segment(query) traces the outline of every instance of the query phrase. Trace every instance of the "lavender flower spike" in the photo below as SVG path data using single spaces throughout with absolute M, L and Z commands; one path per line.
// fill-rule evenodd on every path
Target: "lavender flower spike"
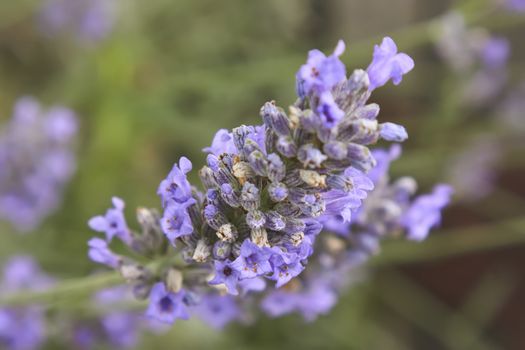
M 187 157 L 181 157 L 178 164 L 174 165 L 171 171 L 166 178 L 160 184 L 157 193 L 161 198 L 164 208 L 171 202 L 179 204 L 185 204 L 186 202 L 193 201 L 191 194 L 191 186 L 187 179 L 186 175 L 192 168 L 192 163 Z
M 389 37 L 385 37 L 380 46 L 376 45 L 374 49 L 373 59 L 367 70 L 370 81 L 370 91 L 371 91 L 386 84 L 391 78 L 395 86 L 398 85 L 402 80 L 402 76 L 410 71 L 414 68 L 414 60 L 405 53 L 398 53 L 396 43 Z

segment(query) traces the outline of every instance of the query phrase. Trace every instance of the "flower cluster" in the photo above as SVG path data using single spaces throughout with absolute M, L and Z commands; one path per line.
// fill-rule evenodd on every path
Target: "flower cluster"
M 75 157 L 72 151 L 72 144 L 77 132 L 77 119 L 72 111 L 64 107 L 56 106 L 44 111 L 34 98 L 25 97 L 18 100 L 15 107 L 12 119 L 0 134 L 0 219 L 11 222 L 15 228 L 21 231 L 27 231 L 34 228 L 60 204 L 61 193 L 75 171 Z
M 264 104 L 259 112 L 264 124 L 217 131 L 210 147 L 205 148 L 208 163 L 198 172 L 204 191 L 192 186 L 187 178 L 193 164 L 183 156 L 157 188 L 164 212 L 160 218 L 151 210 L 139 209 L 138 218 L 143 234 L 131 232 L 124 218 L 124 203 L 119 199 L 113 198 L 114 209 L 89 221 L 90 228 L 105 233 L 106 239 L 94 238 L 89 241 L 91 259 L 116 269 L 134 285 L 135 296 L 149 299 L 148 316 L 168 324 L 195 314 L 219 328 L 231 320 L 245 320 L 246 304 L 262 299 L 261 308 L 274 316 L 300 310 L 308 320 L 328 310 L 337 300 L 334 285 L 342 285 L 347 264 L 329 270 L 326 257 L 345 251 L 348 256 L 357 256 L 369 235 L 376 239 L 392 234 L 393 230 L 404 228 L 409 239 L 423 240 L 430 228 L 439 222 L 441 209 L 449 202 L 450 190 L 447 186 L 437 187 L 433 194 L 409 200 L 415 189 L 412 182 L 401 180 L 391 185 L 385 180 L 389 162 L 396 151 L 371 151 L 369 147 L 380 140 L 400 142 L 408 138 L 403 126 L 388 122 L 378 123 L 379 105 L 367 102 L 372 91 L 392 80 L 395 85 L 415 66 L 409 55 L 398 53 L 393 39 L 386 38 L 375 48 L 372 62 L 366 70 L 356 70 L 347 76 L 345 65 L 338 59 L 346 47 L 341 40 L 332 54 L 328 56 L 317 50 L 310 51 L 306 62 L 296 74 L 298 100 L 286 111 L 272 101 Z M 157 256 L 157 263 L 149 265 L 115 253 L 108 246 L 115 236 L 130 249 L 147 257 Z M 324 224 L 328 231 L 334 221 L 347 231 L 341 238 L 328 233 L 319 236 Z M 381 209 L 391 202 L 394 208 L 382 215 Z M 354 225 L 360 228 L 359 232 L 347 232 Z M 264 290 L 266 297 L 258 298 Z
M 57 33 L 72 32 L 79 40 L 90 42 L 95 42 L 105 38 L 112 30 L 115 19 L 117 0 L 46 0 L 43 5 L 40 15 L 40 19 L 42 31 L 50 35 L 56 35 Z

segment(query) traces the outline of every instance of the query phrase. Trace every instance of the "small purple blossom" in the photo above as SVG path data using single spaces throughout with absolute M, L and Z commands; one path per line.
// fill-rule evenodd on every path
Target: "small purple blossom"
M 351 184 L 348 191 L 338 190 L 331 190 L 323 194 L 323 197 L 326 203 L 326 210 L 325 215 L 330 216 L 338 216 L 342 217 L 344 222 L 350 221 L 352 210 L 356 209 L 361 205 L 361 201 L 367 196 L 367 192 L 372 190 L 374 186 L 371 180 L 363 173 L 355 168 L 350 167 L 345 170 L 344 175 Z
M 337 125 L 340 120 L 344 117 L 344 113 L 335 102 L 335 101 L 331 93 L 327 91 L 320 94 L 319 103 L 316 109 L 316 111 L 320 118 L 323 126 L 328 129 L 332 128 Z
M 272 268 L 269 262 L 269 258 L 271 254 L 270 250 L 266 248 L 261 248 L 250 240 L 246 239 L 241 246 L 239 257 L 233 261 L 231 266 L 240 273 L 240 279 L 252 278 L 263 275 L 272 271 Z
M 380 125 L 380 134 L 382 138 L 388 141 L 401 142 L 405 141 L 409 137 L 404 127 L 400 125 L 393 123 L 388 122 Z
M 108 246 L 107 241 L 99 238 L 93 238 L 88 241 L 89 250 L 88 253 L 89 258 L 93 261 L 102 264 L 106 265 L 115 269 L 119 267 L 121 261 L 120 257 L 112 252 Z
M 166 208 L 163 216 L 161 220 L 161 225 L 162 229 L 166 236 L 172 244 L 175 244 L 175 240 L 180 237 L 190 235 L 194 230 L 192 222 L 187 210 L 187 206 L 194 204 L 189 202 L 184 205 L 171 205 Z
M 436 186 L 432 193 L 420 196 L 416 198 L 410 207 L 401 219 L 401 223 L 407 230 L 407 237 L 412 240 L 419 241 L 424 240 L 427 236 L 430 229 L 440 224 L 441 220 L 441 211 L 449 202 L 453 191 L 450 186 L 441 184 Z
M 215 135 L 212 142 L 211 146 L 203 149 L 204 152 L 212 154 L 216 156 L 219 156 L 224 153 L 233 154 L 237 154 L 238 152 L 236 147 L 233 141 L 233 137 L 229 131 L 225 129 L 220 129 Z
M 176 319 L 183 319 L 185 320 L 189 318 L 186 305 L 184 303 L 184 298 L 186 293 L 183 289 L 176 293 L 174 293 L 167 291 L 164 283 L 160 282 L 154 285 L 150 293 L 150 303 L 146 313 L 147 316 L 164 323 L 173 324 Z
M 374 49 L 373 59 L 367 70 L 370 81 L 370 89 L 371 91 L 386 84 L 391 78 L 394 85 L 398 85 L 402 80 L 402 76 L 410 71 L 414 68 L 414 62 L 411 57 L 404 53 L 399 53 L 395 42 L 389 37 L 385 37 L 380 45 L 376 45 Z
M 296 76 L 297 82 L 297 90 L 299 97 L 303 97 L 315 91 L 316 92 L 328 91 L 346 77 L 346 69 L 344 64 L 339 60 L 339 56 L 345 51 L 345 43 L 340 39 L 332 55 L 328 56 L 328 57 L 319 50 L 311 50 L 308 54 L 307 62 L 300 68 Z
M 297 276 L 304 270 L 304 266 L 300 263 L 300 258 L 297 254 L 293 253 L 288 253 L 282 251 L 278 248 L 273 249 L 274 253 L 271 257 L 270 260 L 273 272 L 273 273 L 269 278 L 276 281 L 276 288 L 279 288 L 289 282 L 293 278 Z
M 213 279 L 208 284 L 213 285 L 223 284 L 225 285 L 229 294 L 234 295 L 238 295 L 237 285 L 241 274 L 235 268 L 232 261 L 227 260 L 223 261 L 215 261 L 215 275 Z
M 131 234 L 126 222 L 123 211 L 125 207 L 125 204 L 123 200 L 117 197 L 113 197 L 112 202 L 114 207 L 107 210 L 105 216 L 96 216 L 90 219 L 88 223 L 89 227 L 95 231 L 100 232 L 104 232 L 106 235 L 106 240 L 110 243 L 115 236 L 121 239 L 126 244 L 131 244 L 132 239 Z
M 182 205 L 183 205 L 189 202 L 195 203 L 192 197 L 192 191 L 191 186 L 187 179 L 187 173 L 192 170 L 192 164 L 190 160 L 184 156 L 179 159 L 179 164 L 175 164 L 165 180 L 161 182 L 157 191 L 157 193 L 161 199 L 164 207 L 168 206 L 171 202 Z

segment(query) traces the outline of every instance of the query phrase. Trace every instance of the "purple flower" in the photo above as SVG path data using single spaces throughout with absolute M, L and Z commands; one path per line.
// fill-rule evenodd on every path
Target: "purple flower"
M 222 329 L 229 323 L 239 319 L 241 316 L 241 311 L 233 297 L 229 295 L 223 296 L 216 294 L 208 294 L 203 296 L 200 303 L 194 308 L 195 312 L 205 323 L 218 330 Z
M 241 246 L 239 257 L 232 262 L 231 267 L 240 273 L 240 279 L 252 278 L 263 275 L 272 271 L 272 268 L 269 262 L 269 258 L 272 253 L 269 249 L 260 247 L 247 238 Z
M 189 316 L 184 300 L 186 293 L 183 289 L 176 293 L 173 293 L 166 290 L 164 283 L 160 282 L 154 285 L 149 295 L 150 303 L 146 313 L 147 316 L 164 323 L 173 324 L 177 318 L 187 320 Z
M 105 216 L 97 216 L 90 219 L 88 223 L 90 228 L 98 232 L 104 232 L 106 235 L 106 240 L 110 243 L 115 236 L 121 239 L 125 243 L 130 245 L 132 240 L 131 234 L 126 222 L 123 211 L 125 206 L 125 204 L 123 200 L 117 197 L 113 197 L 112 200 L 114 207 L 107 210 Z
M 441 212 L 443 209 L 449 202 L 453 191 L 451 187 L 447 185 L 442 184 L 436 186 L 432 193 L 420 196 L 416 198 L 410 207 L 400 220 L 401 225 L 407 229 L 407 237 L 412 240 L 421 241 L 427 237 L 430 229 L 440 224 L 441 220 Z
M 338 216 L 342 217 L 344 222 L 350 221 L 351 217 L 351 212 L 356 209 L 361 205 L 361 201 L 367 196 L 367 191 L 371 191 L 374 187 L 373 183 L 364 173 L 354 168 L 350 167 L 345 170 L 344 175 L 345 178 L 349 183 L 347 191 L 339 189 L 334 189 L 327 192 L 323 193 L 323 198 L 326 203 L 326 208 L 325 215 L 330 216 Z
M 28 231 L 34 229 L 42 220 L 56 209 L 60 203 L 63 189 L 75 171 L 75 157 L 72 151 L 72 143 L 77 131 L 77 122 L 74 113 L 67 108 L 55 106 L 46 111 L 42 109 L 38 101 L 30 97 L 23 97 L 18 100 L 14 108 L 12 119 L 0 133 L 0 204 L 0 219 L 7 220 L 19 231 Z
M 238 151 L 233 141 L 233 138 L 230 132 L 226 129 L 220 129 L 215 135 L 212 142 L 211 146 L 203 149 L 204 152 L 214 154 L 212 155 L 219 156 L 224 153 L 233 154 L 238 154 Z
M 276 288 L 279 288 L 289 282 L 293 278 L 297 276 L 304 270 L 304 266 L 300 263 L 300 258 L 297 254 L 284 252 L 279 248 L 276 247 L 271 250 L 275 253 L 271 256 L 270 260 L 273 271 L 273 274 L 269 278 L 277 282 L 276 284 Z
M 338 83 L 346 77 L 346 69 L 344 64 L 339 60 L 339 56 L 345 51 L 345 43 L 341 40 L 337 44 L 333 54 L 327 57 L 320 50 L 312 50 L 309 52 L 307 62 L 299 70 L 296 76 L 297 82 L 297 91 L 300 98 L 310 94 L 315 91 L 317 93 L 330 90 Z
M 166 236 L 173 245 L 176 239 L 183 236 L 190 235 L 194 230 L 190 215 L 187 210 L 187 206 L 193 205 L 193 203 L 189 202 L 184 205 L 170 205 L 165 209 L 163 217 L 161 219 L 161 227 Z
M 261 292 L 265 290 L 266 288 L 266 282 L 264 278 L 260 277 L 255 278 L 240 280 L 238 284 L 242 292 L 241 295 L 245 295 L 250 293 L 251 292 Z
M 397 144 L 393 144 L 388 150 L 381 149 L 377 149 L 373 151 L 373 156 L 376 160 L 376 166 L 369 171 L 367 175 L 372 182 L 377 185 L 379 182 L 387 176 L 391 162 L 397 159 L 401 154 L 401 146 Z
M 13 350 L 37 349 L 43 342 L 45 337 L 45 331 L 44 314 L 42 309 L 36 306 L 29 307 L 9 308 L 0 308 L 0 347 Z M 43 290 L 49 287 L 53 284 L 53 279 L 42 272 L 34 260 L 28 256 L 14 256 L 5 265 L 3 269 L 3 276 L 0 286 L 0 294 L 9 293 L 14 293 L 25 290 Z
M 506 0 L 506 6 L 509 10 L 519 12 L 525 12 L 525 0 Z
M 116 255 L 110 250 L 106 241 L 102 239 L 98 238 L 93 238 L 88 241 L 89 250 L 88 253 L 89 258 L 93 261 L 102 264 L 106 265 L 115 269 L 119 267 L 121 260 L 120 256 Z
M 73 1 L 67 0 L 47 0 L 40 14 L 40 19 L 42 30 L 49 35 L 55 35 L 60 32 L 71 32 L 84 42 L 93 42 L 98 41 L 104 38 L 111 32 L 115 19 L 116 11 L 116 1 L 112 0 L 77 0 Z
M 316 111 L 320 118 L 324 127 L 328 129 L 332 128 L 337 125 L 340 120 L 344 117 L 344 113 L 339 107 L 336 103 L 331 93 L 327 91 L 325 91 L 320 94 L 319 103 L 317 106 Z
M 380 134 L 382 138 L 388 141 L 400 142 L 404 141 L 409 137 L 404 127 L 400 125 L 388 122 L 380 124 Z
M 0 287 L 1 292 L 13 293 L 24 289 L 37 290 L 44 290 L 50 287 L 54 282 L 54 280 L 43 272 L 31 256 L 18 255 L 11 258 L 7 261 L 3 269 L 3 278 Z
M 237 285 L 240 277 L 240 272 L 235 269 L 232 261 L 227 260 L 223 261 L 215 261 L 215 275 L 213 279 L 208 284 L 213 285 L 223 284 L 225 285 L 229 294 L 234 295 L 238 295 Z
M 44 315 L 41 309 L 33 308 L 26 308 L 24 309 L 0 309 L 0 346 L 2 349 L 17 350 L 24 350 L 37 349 L 41 346 L 45 339 L 45 330 Z
M 261 307 L 264 312 L 271 317 L 280 317 L 293 312 L 297 309 L 297 305 L 299 304 L 300 295 L 295 293 L 283 291 L 282 289 L 271 291 L 267 296 L 265 296 L 261 303 Z
M 391 78 L 395 86 L 398 85 L 402 80 L 402 76 L 410 71 L 414 68 L 414 62 L 411 57 L 404 53 L 398 53 L 396 43 L 389 37 L 385 37 L 380 46 L 376 45 L 374 49 L 373 59 L 367 70 L 370 81 L 370 91 L 371 91 L 386 84 Z
M 481 57 L 485 66 L 490 69 L 496 69 L 504 67 L 508 59 L 510 51 L 510 44 L 506 38 L 496 37 L 492 37 L 487 40 L 483 48 L 481 53 Z
M 189 202 L 194 203 L 195 201 L 192 196 L 192 191 L 191 186 L 187 179 L 187 173 L 192 170 L 192 164 L 190 160 L 184 156 L 179 159 L 179 165 L 175 164 L 165 180 L 161 182 L 157 191 L 157 193 L 161 198 L 163 207 L 167 207 L 170 202 L 183 205 Z

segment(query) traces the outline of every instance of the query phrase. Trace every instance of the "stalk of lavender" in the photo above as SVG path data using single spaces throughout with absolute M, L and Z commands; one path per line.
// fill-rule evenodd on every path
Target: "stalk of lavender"
M 0 220 L 9 221 L 18 231 L 28 231 L 34 229 L 46 217 L 56 209 L 60 202 L 62 192 L 75 170 L 75 156 L 72 150 L 72 144 L 77 132 L 77 120 L 75 114 L 67 108 L 56 106 L 44 111 L 35 99 L 29 97 L 25 97 L 18 100 L 15 106 L 12 120 L 0 134 Z
M 307 62 L 298 70 L 296 90 L 299 98 L 286 112 L 272 101 L 261 107 L 262 125 L 252 126 L 243 125 L 230 131 L 221 129 L 207 149 L 207 164 L 198 172 L 205 191 L 200 191 L 189 183 L 187 175 L 192 169 L 191 161 L 183 156 L 157 189 L 164 209 L 161 218 L 154 210 L 138 209 L 138 219 L 143 234 L 136 234 L 129 229 L 123 214 L 124 201 L 113 198 L 114 207 L 103 216 L 95 217 L 88 222 L 92 229 L 105 233 L 107 239 L 95 238 L 89 241 L 91 259 L 119 270 L 124 277 L 133 284 L 136 297 L 150 299 L 147 315 L 163 322 L 172 323 L 177 319 L 187 319 L 195 309 L 210 319 L 238 319 L 235 302 L 212 315 L 202 309 L 221 294 L 240 295 L 237 299 L 247 303 L 254 298 L 247 295 L 267 289 L 267 281 L 275 281 L 275 288 L 300 283 L 300 276 L 314 253 L 314 244 L 324 224 L 337 219 L 347 225 L 374 186 L 374 180 L 365 174 L 371 170 L 386 173 L 387 166 L 379 164 L 368 147 L 381 139 L 397 142 L 407 139 L 406 130 L 398 124 L 378 122 L 379 105 L 366 103 L 373 90 L 391 81 L 399 85 L 403 76 L 414 67 L 413 59 L 398 51 L 393 39 L 385 38 L 381 44 L 375 47 L 373 59 L 367 70 L 356 70 L 347 78 L 345 65 L 338 59 L 346 47 L 341 40 L 332 54 L 328 56 L 317 50 L 310 51 Z M 432 206 L 438 213 L 449 199 L 437 203 L 434 197 L 420 199 L 421 204 L 406 209 L 402 220 L 412 238 L 421 240 L 439 217 L 429 220 L 424 218 Z M 117 237 L 132 250 L 146 257 L 164 256 L 163 263 L 153 269 L 125 256 L 115 254 L 108 246 Z M 319 262 L 325 246 L 315 247 L 315 261 Z M 322 303 L 323 297 L 316 288 L 322 284 L 315 282 L 313 294 Z

